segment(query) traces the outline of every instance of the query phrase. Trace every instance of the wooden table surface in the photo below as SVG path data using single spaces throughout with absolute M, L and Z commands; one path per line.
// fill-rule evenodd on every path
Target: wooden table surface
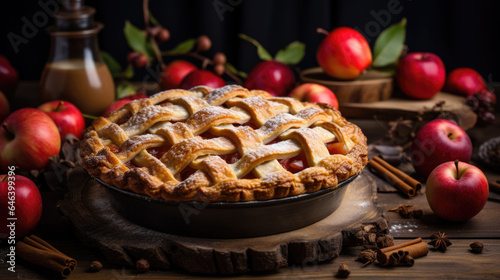
M 262 274 L 250 274 L 234 277 L 240 279 L 331 279 L 335 274 L 339 266 L 343 263 L 347 264 L 351 270 L 350 279 L 366 278 L 373 279 L 377 278 L 382 279 L 395 278 L 457 279 L 500 278 L 500 194 L 490 192 L 490 198 L 481 212 L 471 220 L 461 223 L 454 223 L 443 221 L 433 214 L 426 200 L 425 189 L 413 199 L 408 199 L 397 193 L 378 193 L 378 203 L 384 209 L 390 209 L 402 204 L 413 204 L 415 209 L 422 209 L 425 215 L 420 219 L 405 219 L 394 213 L 387 211 L 386 215 L 391 235 L 400 243 L 412 238 L 421 237 L 428 243 L 431 234 L 443 231 L 450 235 L 453 244 L 445 253 L 431 250 L 427 256 L 416 259 L 414 267 L 403 266 L 387 268 L 374 264 L 363 267 L 361 263 L 354 260 L 363 247 L 346 248 L 337 259 L 324 263 L 314 263 L 284 268 L 274 273 Z M 151 270 L 143 274 L 137 274 L 134 268 L 111 266 L 99 252 L 82 244 L 75 235 L 71 225 L 57 210 L 57 202 L 63 198 L 64 193 L 41 190 L 44 206 L 42 218 L 34 233 L 48 241 L 60 250 L 78 261 L 78 266 L 68 279 L 195 279 L 220 278 L 216 276 L 190 275 L 178 270 L 164 271 Z M 57 274 L 16 259 L 16 273 L 9 272 L 5 260 L 6 250 L 5 241 L 0 242 L 0 279 L 57 279 Z M 14 107 L 36 106 L 39 101 L 36 97 L 36 86 L 32 83 L 23 83 L 14 97 Z M 500 136 L 500 115 L 497 109 L 497 119 L 495 123 L 485 128 L 475 128 L 468 131 L 475 147 L 489 138 Z M 354 120 L 367 135 L 369 143 L 377 140 L 383 133 L 379 123 L 369 120 Z M 86 271 L 92 260 L 100 260 L 105 268 L 95 274 Z M 469 252 L 469 244 L 477 240 L 484 244 L 483 254 L 476 254 Z M 490 180 L 500 180 L 500 175 L 484 170 Z M 386 183 L 377 178 L 378 185 Z

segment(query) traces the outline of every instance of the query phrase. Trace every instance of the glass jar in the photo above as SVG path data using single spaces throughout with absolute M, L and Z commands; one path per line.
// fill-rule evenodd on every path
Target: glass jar
M 93 23 L 94 8 L 83 6 L 82 1 L 74 0 L 65 0 L 63 9 L 55 17 L 55 25 L 47 29 L 51 36 L 51 52 L 41 78 L 41 96 L 43 101 L 62 100 L 68 101 L 78 107 L 83 113 L 96 116 L 100 116 L 109 105 L 114 101 L 115 95 L 114 83 L 108 68 L 101 58 L 97 42 L 97 35 L 103 26 L 99 23 Z

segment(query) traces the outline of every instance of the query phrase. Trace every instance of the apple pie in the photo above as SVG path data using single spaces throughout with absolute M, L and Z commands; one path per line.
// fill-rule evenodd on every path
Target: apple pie
M 108 116 L 96 119 L 88 129 L 81 143 L 81 155 L 86 171 L 107 184 L 148 196 L 173 201 L 225 201 L 229 202 L 261 200 L 294 196 L 327 188 L 336 188 L 339 182 L 360 173 L 367 163 L 367 149 L 366 138 L 359 127 L 345 120 L 336 108 L 323 104 L 303 103 L 290 97 L 275 97 L 264 91 L 247 89 L 239 86 L 231 85 L 215 89 L 201 86 L 186 90 L 177 89 L 160 92 L 145 99 L 134 100 Z

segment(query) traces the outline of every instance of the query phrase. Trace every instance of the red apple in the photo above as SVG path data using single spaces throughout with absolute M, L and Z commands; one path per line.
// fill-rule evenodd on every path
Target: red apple
M 358 77 L 372 62 L 372 54 L 367 41 L 359 32 L 354 29 L 347 27 L 338 27 L 329 33 L 326 38 L 324 38 L 319 47 L 316 54 L 317 60 L 322 69 L 329 75 L 335 78 L 342 79 L 353 79 Z
M 19 80 L 18 73 L 15 68 L 13 68 L 9 61 L 2 55 L 0 55 L 0 90 L 4 92 L 9 97 L 13 95 L 17 86 Z
M 3 93 L 4 92 L 0 91 L 0 122 L 4 120 L 8 115 L 10 111 L 10 108 L 9 103 L 6 97 Z
M 489 191 L 487 179 L 482 171 L 475 166 L 456 160 L 455 162 L 451 161 L 443 163 L 434 169 L 429 176 L 426 185 L 426 195 L 430 206 L 434 213 L 440 217 L 448 220 L 457 221 L 464 221 L 470 219 L 479 213 L 484 206 L 487 200 Z
M 284 96 L 295 86 L 295 78 L 291 69 L 285 64 L 275 61 L 263 61 L 256 65 L 249 74 L 245 83 L 245 87 L 251 90 L 256 89 L 264 90 L 275 96 Z
M 212 72 L 207 70 L 194 70 L 187 75 L 182 81 L 179 88 L 186 89 L 190 89 L 196 86 L 202 85 L 213 88 L 218 88 L 226 85 L 225 81 L 221 78 Z
M 182 81 L 188 74 L 197 69 L 197 67 L 191 63 L 183 60 L 176 60 L 167 65 L 167 66 L 164 70 L 160 75 L 160 79 L 159 83 L 162 90 L 165 90 L 179 88 Z
M 396 73 L 396 80 L 401 90 L 410 97 L 418 99 L 429 99 L 435 96 L 443 86 L 445 81 L 445 68 L 443 63 L 439 57 L 431 53 L 423 53 L 418 52 L 414 53 L 411 53 L 401 58 L 398 63 Z
M 442 163 L 455 160 L 457 159 L 464 162 L 468 162 L 472 153 L 472 144 L 470 138 L 464 130 L 450 121 L 443 119 L 437 119 L 425 124 L 417 133 L 412 144 L 411 151 L 411 156 L 413 165 L 416 171 L 423 176 L 427 177 L 435 167 Z
M 0 239 L 21 239 L 34 229 L 39 222 L 42 212 L 42 199 L 39 191 L 35 184 L 29 179 L 23 176 L 10 174 L 12 175 L 0 175 L 0 218 L 7 226 L 0 227 Z M 15 169 L 12 165 L 9 172 L 15 173 Z M 11 220 L 9 218 L 17 218 Z
M 126 104 L 134 100 L 146 98 L 148 98 L 148 96 L 144 94 L 140 93 L 137 94 L 129 95 L 122 98 L 114 102 L 106 108 L 105 113 L 104 111 L 103 116 L 108 116 L 109 114 L 110 113 L 119 109 L 125 105 Z
M 289 96 L 297 99 L 301 101 L 321 103 L 325 103 L 330 105 L 338 109 L 338 101 L 334 93 L 328 88 L 324 86 L 318 84 L 312 83 L 306 83 L 297 87 L 291 92 Z
M 449 73 L 446 79 L 446 83 L 443 89 L 448 92 L 458 94 L 467 97 L 481 91 L 486 89 L 486 85 L 484 80 L 478 72 L 473 69 L 469 68 L 457 68 Z
M 79 109 L 68 101 L 53 101 L 45 103 L 41 105 L 37 108 L 46 114 L 52 119 L 59 129 L 61 140 L 65 139 L 66 134 L 70 133 L 74 135 L 78 138 L 82 138 L 81 137 L 85 128 L 85 121 L 82 114 Z
M 28 171 L 36 169 L 39 170 L 45 167 L 49 162 L 49 157 L 58 154 L 61 146 L 60 134 L 56 125 L 51 118 L 41 111 L 33 108 L 23 108 L 12 113 L 4 120 L 0 129 L 0 168 L 6 172 L 8 166 L 14 165 L 21 170 Z

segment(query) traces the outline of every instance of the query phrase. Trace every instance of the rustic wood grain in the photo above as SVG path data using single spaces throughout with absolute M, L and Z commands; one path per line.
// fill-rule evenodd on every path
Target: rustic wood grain
M 320 67 L 303 70 L 300 75 L 301 81 L 304 83 L 317 83 L 326 86 L 334 92 L 340 104 L 352 102 L 359 103 L 370 103 L 383 100 L 387 100 L 391 97 L 393 90 L 393 78 L 390 74 L 373 70 L 368 70 L 359 77 L 353 80 L 337 80 L 327 75 Z
M 98 248 L 112 264 L 132 266 L 138 258 L 149 259 L 152 267 L 159 269 L 179 268 L 192 273 L 232 275 L 253 272 L 275 271 L 285 266 L 313 262 L 323 262 L 336 258 L 344 246 L 360 244 L 355 235 L 365 224 L 374 224 L 380 232 L 387 232 L 387 224 L 381 216 L 381 211 L 375 204 L 376 195 L 374 181 L 362 174 L 348 186 L 343 202 L 333 214 L 321 221 L 304 228 L 285 233 L 261 237 L 237 239 L 210 239 L 183 237 L 159 232 L 140 227 L 126 220 L 111 207 L 106 189 L 91 180 L 83 184 L 77 183 L 69 186 L 70 190 L 60 205 L 60 211 L 73 222 L 79 239 L 87 245 Z
M 466 130 L 471 128 L 476 124 L 477 117 L 465 103 L 465 98 L 444 92 L 439 92 L 436 96 L 427 100 L 418 100 L 401 97 L 391 97 L 390 99 L 369 103 L 359 103 L 353 102 L 340 104 L 340 110 L 343 116 L 349 118 L 359 118 L 372 119 L 375 117 L 380 120 L 393 120 L 399 117 L 408 118 L 412 118 L 423 112 L 424 118 L 429 120 L 438 116 L 440 111 L 433 112 L 432 109 L 438 102 L 444 101 L 443 111 L 451 112 L 455 115 L 460 126 Z
M 427 256 L 416 259 L 414 267 L 383 267 L 373 263 L 363 268 L 361 263 L 354 260 L 362 249 L 361 247 L 355 247 L 345 248 L 339 256 L 332 261 L 321 263 L 316 262 L 293 265 L 285 267 L 274 273 L 242 275 L 235 277 L 223 277 L 226 279 L 334 279 L 334 275 L 340 264 L 344 263 L 348 265 L 351 270 L 351 274 L 348 279 L 491 279 L 500 277 L 500 267 L 497 263 L 500 258 L 500 239 L 479 240 L 486 246 L 481 254 L 474 254 L 469 251 L 469 244 L 479 239 L 452 239 L 453 245 L 444 253 L 438 251 L 430 250 Z M 133 268 L 117 265 L 113 265 L 105 260 L 104 256 L 91 250 L 75 240 L 48 240 L 59 249 L 66 252 L 71 251 L 73 255 L 78 257 L 78 266 L 69 279 L 84 280 L 107 279 L 152 279 L 159 280 L 182 279 L 208 279 L 204 276 L 187 274 L 182 271 L 173 269 L 168 271 L 153 269 L 143 274 L 138 274 Z M 16 273 L 8 272 L 6 264 L 0 264 L 0 279 L 10 280 L 21 279 L 36 279 L 51 280 L 56 279 L 52 271 L 41 268 L 19 261 L 16 267 Z M 86 272 L 92 260 L 100 260 L 105 267 L 99 272 L 95 273 Z M 396 243 L 401 243 L 406 240 L 396 239 Z M 424 238 L 424 242 L 429 242 L 429 238 Z

